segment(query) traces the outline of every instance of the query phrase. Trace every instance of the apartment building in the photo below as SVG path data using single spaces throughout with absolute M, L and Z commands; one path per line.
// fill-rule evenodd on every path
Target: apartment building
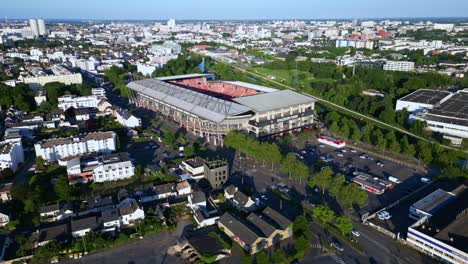
M 384 70 L 387 71 L 403 71 L 405 72 L 414 71 L 415 67 L 415 66 L 414 62 L 402 61 L 386 61 L 383 67 Z
M 0 171 L 8 168 L 15 172 L 17 171 L 19 163 L 25 162 L 24 161 L 24 156 L 23 147 L 20 139 L 19 141 L 1 142 L 0 143 Z
M 77 155 L 89 154 L 94 152 L 101 153 L 110 153 L 116 150 L 116 134 L 112 131 L 105 132 L 99 132 L 84 134 L 74 137 L 43 140 L 35 144 L 36 157 L 42 157 L 45 161 L 51 162 L 63 159 Z
M 130 160 L 128 153 L 117 153 L 115 154 L 105 154 L 100 156 L 82 157 L 77 157 L 67 162 L 67 169 L 68 179 L 70 184 L 77 183 L 85 183 L 90 181 L 99 182 L 113 181 L 127 179 L 134 175 L 134 166 Z
M 67 109 L 72 107 L 76 109 L 83 108 L 97 108 L 99 104 L 100 100 L 97 96 L 83 96 L 67 95 L 58 98 L 58 108 L 63 110 L 66 111 Z

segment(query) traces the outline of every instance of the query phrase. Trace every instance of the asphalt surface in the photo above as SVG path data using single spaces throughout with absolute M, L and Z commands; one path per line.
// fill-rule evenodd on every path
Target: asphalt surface
M 181 258 L 167 254 L 168 248 L 176 243 L 176 238 L 167 232 L 163 232 L 158 234 L 146 236 L 141 240 L 134 241 L 88 255 L 78 260 L 69 259 L 61 260 L 61 263 L 78 263 L 83 264 L 87 263 L 114 264 L 145 264 L 186 263 Z

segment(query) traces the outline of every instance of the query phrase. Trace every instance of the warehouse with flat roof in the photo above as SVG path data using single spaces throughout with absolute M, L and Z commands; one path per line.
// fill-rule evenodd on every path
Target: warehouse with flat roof
M 140 107 L 149 109 L 177 123 L 189 132 L 206 139 L 215 144 L 220 143 L 225 135 L 231 130 L 242 130 L 257 136 L 279 135 L 299 130 L 313 123 L 315 99 L 289 90 L 282 90 L 241 82 L 224 81 L 214 80 L 213 74 L 189 74 L 141 80 L 132 82 L 127 85 L 130 91 L 130 101 Z

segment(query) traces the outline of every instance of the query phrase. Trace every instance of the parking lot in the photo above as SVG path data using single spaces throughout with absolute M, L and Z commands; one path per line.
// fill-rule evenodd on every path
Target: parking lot
M 402 183 L 397 184 L 393 182 L 393 187 L 381 195 L 377 195 L 369 193 L 369 200 L 367 205 L 362 208 L 362 210 L 369 211 L 374 211 L 394 202 L 404 196 L 409 194 L 414 190 L 426 184 L 420 181 L 421 177 L 431 177 L 423 173 L 414 169 L 406 167 L 384 159 L 377 159 L 366 153 L 360 152 L 349 147 L 339 150 L 333 147 L 315 142 L 304 149 L 297 152 L 297 156 L 309 166 L 314 166 L 320 159 L 325 166 L 331 166 L 335 172 L 344 174 L 348 182 L 355 176 L 356 172 L 364 172 L 374 177 L 388 181 L 390 176 L 396 178 Z

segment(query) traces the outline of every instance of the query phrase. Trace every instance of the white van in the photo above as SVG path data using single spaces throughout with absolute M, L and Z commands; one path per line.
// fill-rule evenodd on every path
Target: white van
M 393 176 L 389 176 L 388 180 L 394 183 L 399 184 L 402 182 L 397 178 Z

